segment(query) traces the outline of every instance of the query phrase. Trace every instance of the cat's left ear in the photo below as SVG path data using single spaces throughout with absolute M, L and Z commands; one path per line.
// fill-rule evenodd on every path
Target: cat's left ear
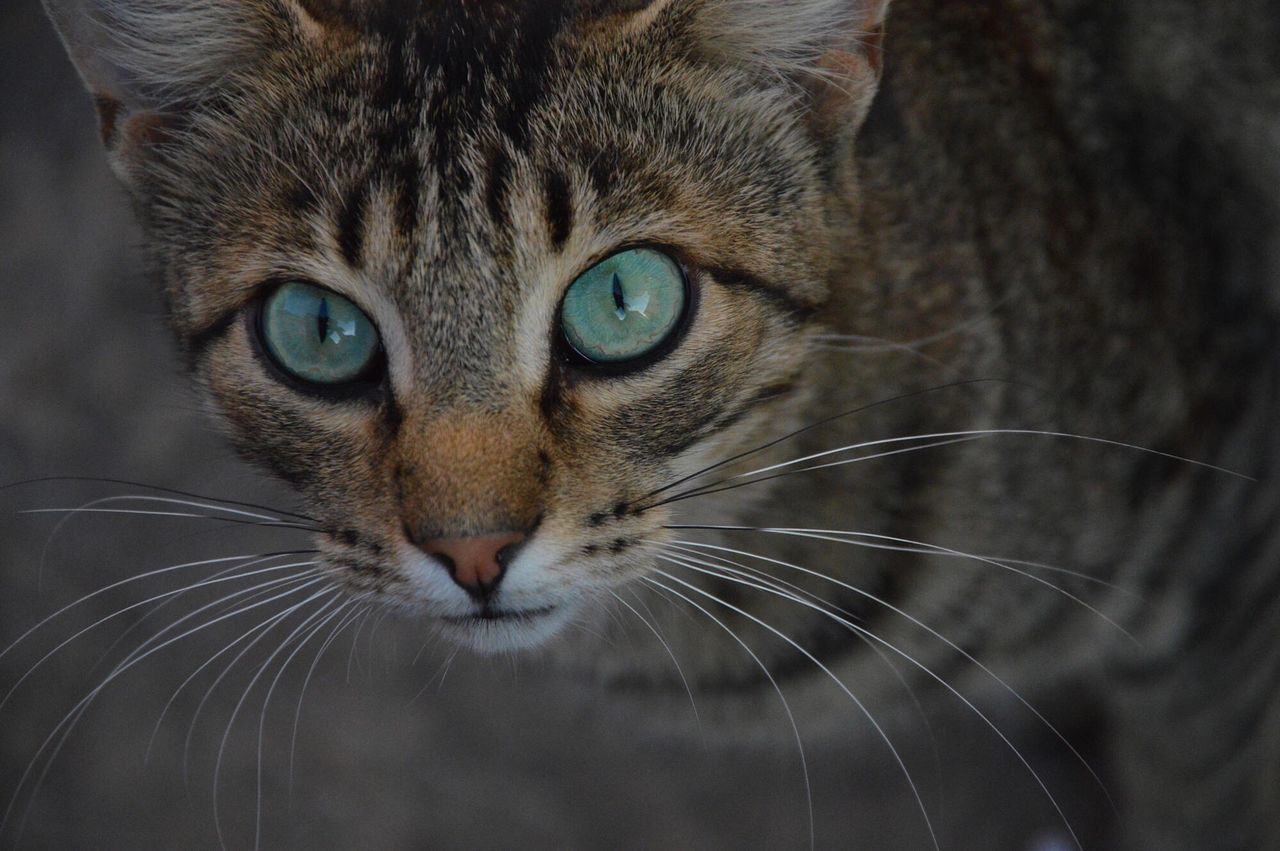
M 319 24 L 294 0 L 42 0 L 45 8 L 94 100 L 99 116 L 101 134 L 116 172 L 128 182 L 135 165 L 150 144 L 161 138 L 170 122 L 208 97 L 231 72 L 254 65 L 270 52 L 317 29 Z
M 804 92 L 810 104 L 815 127 L 825 135 L 850 136 L 862 125 L 873 101 L 881 77 L 883 33 L 890 0 L 637 0 L 594 0 L 615 16 L 629 18 L 625 26 L 634 33 L 663 29 L 706 61 L 739 69 L 772 86 L 782 79 Z

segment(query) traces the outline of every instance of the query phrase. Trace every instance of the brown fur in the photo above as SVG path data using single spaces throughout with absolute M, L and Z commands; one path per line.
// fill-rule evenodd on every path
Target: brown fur
M 693 0 L 648 3 L 332 4 L 221 0 L 254 13 L 205 36 L 240 61 L 179 72 L 142 38 L 133 59 L 173 78 L 132 80 L 74 23 L 93 2 L 48 2 L 92 88 L 158 134 L 117 133 L 115 165 L 131 188 L 196 377 L 212 391 L 241 449 L 297 485 L 320 526 L 326 566 L 336 583 L 447 622 L 475 607 L 415 545 L 425 538 L 530 532 L 493 605 L 557 609 L 553 627 L 455 630 L 452 636 L 490 650 L 547 642 L 575 619 L 602 621 L 609 592 L 657 583 L 718 611 L 726 627 L 750 638 L 765 674 L 715 625 L 663 612 L 658 620 L 695 684 L 729 696 L 713 710 L 723 730 L 770 698 L 770 673 L 816 715 L 840 724 L 851 707 L 813 668 L 821 660 L 873 706 L 903 706 L 870 634 L 914 664 L 908 682 L 943 699 L 951 682 L 995 700 L 1056 690 L 1108 717 L 1133 847 L 1208 847 L 1230 827 L 1236 848 L 1280 842 L 1268 799 L 1280 744 L 1266 723 L 1280 677 L 1273 653 L 1249 669 L 1257 688 L 1242 696 L 1221 664 L 1276 622 L 1273 488 L 1251 493 L 1168 455 L 1223 461 L 1264 479 L 1277 463 L 1253 389 L 1276 375 L 1274 294 L 1262 291 L 1271 269 L 1239 245 L 1260 223 L 1220 207 L 1223 188 L 1273 198 L 1272 162 L 1174 110 L 1197 116 L 1196 82 L 1168 91 L 1124 48 L 1144 41 L 1139 4 L 903 3 L 884 32 L 884 2 Z M 566 286 L 603 257 L 633 245 L 660 245 L 687 269 L 694 305 L 685 334 L 664 358 L 624 375 L 584 368 L 565 355 L 556 315 Z M 272 284 L 308 279 L 356 301 L 380 329 L 389 368 L 377 393 L 341 401 L 301 393 L 273 373 L 254 343 L 253 308 Z M 767 444 L 696 482 L 734 483 L 730 476 L 862 441 L 995 428 L 1038 429 L 1120 439 L 1167 454 L 1008 434 L 822 469 L 695 499 L 684 477 Z M 726 530 L 699 542 L 748 550 L 819 611 L 671 561 L 684 523 L 857 531 L 856 539 Z M 623 641 L 622 653 L 560 641 L 558 651 L 618 683 L 640 681 L 664 705 L 679 683 L 662 648 Z M 1207 745 L 1191 767 L 1176 764 L 1181 742 L 1210 710 L 1223 712 L 1247 746 Z M 830 333 L 890 341 L 883 358 L 830 350 Z M 982 660 L 938 684 L 926 672 L 954 669 L 957 651 Z M 1196 18 L 1183 2 L 1162 0 L 1160 22 Z M 1247 615 L 1255 586 L 1269 617 Z M 1112 621 L 1135 635 L 1139 650 L 1117 637 Z M 1107 588 L 1134 587 L 1143 604 Z

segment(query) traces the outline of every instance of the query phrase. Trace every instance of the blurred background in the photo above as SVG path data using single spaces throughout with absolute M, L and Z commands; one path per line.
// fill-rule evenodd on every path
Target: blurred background
M 285 672 L 262 721 L 268 679 L 248 686 L 273 647 L 255 646 L 218 682 L 238 647 L 185 680 L 261 617 L 211 628 L 149 658 L 101 689 L 63 744 L 60 723 L 109 673 L 123 653 L 210 594 L 145 620 L 145 599 L 214 573 L 216 565 L 110 589 L 49 624 L 0 659 L 0 696 L 14 688 L 0 711 L 0 808 L 10 806 L 0 848 L 252 848 L 259 823 L 263 848 L 803 848 L 809 845 L 805 784 L 795 751 L 658 736 L 628 713 L 625 699 L 526 660 L 454 658 L 430 645 L 415 624 L 391 619 L 346 630 L 316 667 L 299 713 L 297 695 L 320 642 L 312 643 Z M 233 457 L 188 388 L 163 322 L 163 304 L 143 269 L 128 202 L 105 168 L 91 105 L 36 1 L 14 0 L 0 16 L 0 483 L 50 476 L 108 477 L 287 507 L 290 496 Z M 138 489 L 71 480 L 0 490 L 0 648 L 80 596 L 144 572 L 188 561 L 307 546 L 302 537 L 169 517 L 107 514 L 78 516 L 56 530 L 60 515 L 22 512 L 71 506 Z M 1012 756 L 982 726 L 960 714 L 932 716 L 927 736 L 912 718 L 906 753 L 947 848 L 1057 848 L 1061 828 L 1051 806 Z M 919 813 L 895 765 L 858 730 L 845 736 L 811 737 L 808 753 L 818 847 L 919 848 L 928 844 Z M 1050 782 L 1083 838 L 1106 847 L 1106 809 L 1088 778 L 1060 747 L 1045 749 L 1006 718 L 1012 735 Z M 1004 777 L 1008 788 L 967 796 L 972 783 Z M 122 610 L 120 616 L 59 646 L 100 619 Z M 1002 800 L 1000 812 L 972 810 L 981 801 Z

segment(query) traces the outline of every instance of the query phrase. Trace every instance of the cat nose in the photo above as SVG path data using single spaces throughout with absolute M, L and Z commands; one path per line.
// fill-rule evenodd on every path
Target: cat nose
M 477 601 L 484 602 L 495 592 L 505 573 L 508 564 L 527 537 L 525 533 L 511 532 L 486 536 L 430 539 L 420 545 L 424 551 L 442 561 L 455 582 Z

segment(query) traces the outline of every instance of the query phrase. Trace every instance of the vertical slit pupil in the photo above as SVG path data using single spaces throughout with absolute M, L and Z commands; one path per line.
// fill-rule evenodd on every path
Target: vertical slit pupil
M 325 341 L 329 327 L 330 316 L 327 298 L 322 298 L 317 313 L 317 324 L 318 338 L 321 345 Z
M 626 306 L 625 295 L 619 275 L 615 272 L 612 278 L 612 293 L 616 310 L 618 311 L 620 318 L 625 317 L 625 310 Z

